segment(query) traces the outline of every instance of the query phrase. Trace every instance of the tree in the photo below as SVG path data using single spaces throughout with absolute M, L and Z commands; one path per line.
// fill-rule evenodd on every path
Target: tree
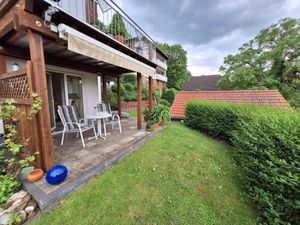
M 225 75 L 219 80 L 219 86 L 223 89 L 279 89 L 285 98 L 289 101 L 292 106 L 300 107 L 300 23 L 299 19 L 285 18 L 268 28 L 261 30 L 257 36 L 241 47 L 236 55 L 229 55 L 224 58 L 224 65 L 220 67 L 220 71 Z
M 167 83 L 167 87 L 170 88 L 174 88 L 178 90 L 181 90 L 184 83 L 189 75 L 187 68 L 187 52 L 183 49 L 181 45 L 178 44 L 174 45 L 169 45 L 165 43 L 163 44 L 158 44 L 158 48 L 166 54 L 168 58 L 168 64 L 167 62 L 168 67 L 167 74 L 168 79 Z

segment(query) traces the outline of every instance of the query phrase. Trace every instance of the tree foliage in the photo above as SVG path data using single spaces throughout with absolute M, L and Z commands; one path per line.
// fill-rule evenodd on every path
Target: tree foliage
M 224 60 L 224 65 L 220 67 L 220 71 L 225 75 L 219 80 L 219 86 L 224 89 L 279 89 L 285 98 L 289 101 L 292 106 L 300 107 L 300 33 L 300 20 L 290 18 L 286 18 L 279 21 L 278 23 L 260 31 L 258 35 L 253 39 L 246 43 L 241 47 L 236 55 L 228 55 Z
M 181 90 L 184 83 L 189 75 L 189 73 L 187 69 L 187 52 L 183 49 L 181 45 L 178 44 L 174 45 L 170 45 L 165 43 L 163 44 L 158 44 L 158 48 L 162 50 L 167 56 L 168 58 L 168 63 L 167 61 L 168 66 L 167 75 L 168 78 L 167 85 L 168 88 L 174 88 L 178 90 Z

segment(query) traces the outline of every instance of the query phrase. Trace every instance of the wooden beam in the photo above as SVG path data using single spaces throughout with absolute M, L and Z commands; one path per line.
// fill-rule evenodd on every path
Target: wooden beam
M 121 119 L 122 110 L 121 101 L 122 103 L 121 90 L 121 78 L 119 77 L 117 77 L 117 88 L 118 92 L 117 90 L 118 94 L 117 92 L 118 98 L 118 114 L 120 117 Z
M 8 36 L 9 37 L 5 37 L 5 40 L 3 42 L 8 45 L 12 45 L 15 44 L 15 43 L 26 35 L 26 33 L 21 31 L 15 31 L 11 32 Z
M 102 92 L 103 102 L 106 103 L 108 102 L 107 88 L 106 79 L 106 75 L 102 75 L 102 80 L 101 78 L 102 82 Z
M 149 112 L 153 111 L 152 110 L 153 100 L 152 92 L 153 86 L 153 79 L 150 75 L 149 77 L 148 88 L 149 89 L 148 92 L 148 104 Z
M 0 18 L 4 16 L 9 10 L 10 9 L 16 4 L 18 0 L 4 0 L 4 1 L 0 6 Z
M 32 13 L 34 8 L 34 1 L 32 0 L 19 0 L 19 2 L 21 9 L 25 10 Z
M 29 45 L 30 51 L 30 55 L 32 63 L 32 69 L 33 87 L 34 91 L 38 94 L 42 101 L 42 106 L 40 111 L 37 115 L 37 119 L 39 135 L 41 150 L 41 154 L 43 169 L 48 170 L 54 165 L 54 149 L 51 131 L 50 117 L 48 97 L 48 93 L 46 75 L 45 61 L 44 56 L 43 39 L 41 35 L 31 30 L 28 30 Z
M 0 39 L 2 38 L 16 27 L 15 26 L 14 20 L 16 19 L 15 14 L 15 9 L 12 9 L 2 17 L 0 21 Z M 3 4 L 5 4 L 4 2 Z
M 137 126 L 138 130 L 142 129 L 142 78 L 141 73 L 137 73 Z
M 51 31 L 50 28 L 46 27 L 44 24 L 44 20 L 41 18 L 33 14 L 31 14 L 23 10 L 19 9 L 17 12 L 19 19 L 19 26 L 22 28 L 26 29 L 30 29 L 36 32 L 41 34 L 46 37 L 50 39 L 57 40 L 59 40 L 59 38 L 58 34 Z
M 0 55 L 0 75 L 3 74 L 7 73 L 7 72 L 6 57 L 4 55 Z

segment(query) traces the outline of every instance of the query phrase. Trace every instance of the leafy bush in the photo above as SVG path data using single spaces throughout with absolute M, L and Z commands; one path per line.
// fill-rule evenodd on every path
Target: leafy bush
M 116 84 L 114 84 L 111 88 L 111 90 L 115 93 L 117 93 L 118 92 L 118 88 Z M 125 92 L 125 89 L 123 85 L 121 83 L 121 94 Z
M 136 76 L 135 74 L 127 74 L 125 75 L 124 75 L 123 79 L 123 83 L 129 83 L 135 86 L 136 84 L 136 79 L 137 81 Z
M 173 104 L 177 91 L 173 88 L 168 88 L 164 89 L 164 90 L 162 94 L 162 99 L 163 99 L 167 100 L 170 104 L 171 105 Z
M 159 102 L 161 99 L 162 93 L 160 89 L 153 89 L 152 91 L 153 99 L 155 102 Z
M 123 86 L 126 92 L 134 92 L 135 90 L 135 86 L 133 84 L 129 83 L 124 83 Z
M 110 105 L 111 105 L 112 110 L 116 110 L 118 108 L 118 104 L 117 93 L 114 92 L 109 90 L 108 92 L 107 90 L 107 93 Z
M 147 100 L 148 98 L 148 89 L 146 88 L 142 88 L 142 98 L 143 100 Z
M 170 107 L 170 103 L 166 100 L 162 99 L 159 101 L 159 104 L 166 105 L 164 106 Z
M 20 183 L 16 181 L 11 177 L 6 175 L 0 175 L 0 206 L 7 201 L 7 200 L 11 195 L 17 191 L 20 185 Z
M 284 109 L 276 109 L 268 107 L 259 107 L 252 105 L 243 105 L 193 101 L 187 104 L 185 123 L 189 126 L 211 135 L 225 140 L 233 145 L 235 158 L 245 176 L 246 186 L 250 196 L 254 201 L 262 222 L 265 224 L 297 224 L 300 220 L 300 204 L 299 200 L 300 192 L 300 119 L 300 113 L 291 111 Z

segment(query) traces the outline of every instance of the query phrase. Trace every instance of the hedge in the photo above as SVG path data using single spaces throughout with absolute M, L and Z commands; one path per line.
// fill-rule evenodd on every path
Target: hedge
M 298 224 L 300 220 L 300 113 L 291 111 L 286 109 L 277 109 L 269 107 L 260 107 L 252 105 L 233 104 L 223 103 L 192 101 L 187 104 L 185 123 L 189 126 L 230 143 L 234 149 L 234 156 L 243 173 L 249 195 L 254 201 L 262 223 L 269 224 Z

